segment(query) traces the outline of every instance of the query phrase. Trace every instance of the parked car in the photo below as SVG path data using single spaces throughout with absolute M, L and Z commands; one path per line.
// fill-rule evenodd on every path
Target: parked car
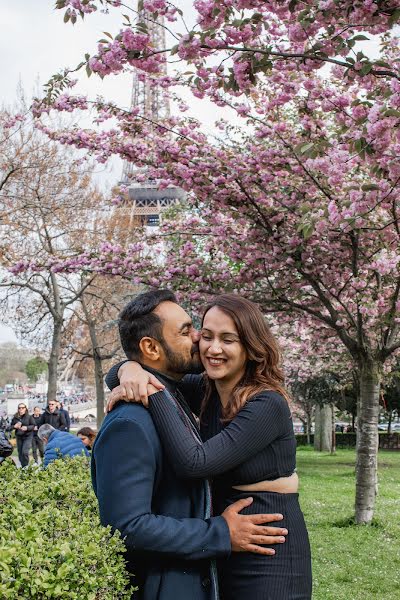
M 388 423 L 386 422 L 382 422 L 378 424 L 378 430 L 381 431 L 387 431 L 388 429 Z

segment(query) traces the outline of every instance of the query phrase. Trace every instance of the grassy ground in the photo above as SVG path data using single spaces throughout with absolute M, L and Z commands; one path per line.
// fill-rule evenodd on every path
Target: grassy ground
M 373 599 L 400 600 L 400 453 L 385 451 L 379 452 L 379 489 L 373 526 L 356 526 L 349 524 L 353 513 L 355 482 L 354 474 L 355 452 L 351 450 L 339 450 L 335 456 L 316 453 L 310 448 L 299 448 L 298 453 L 298 469 L 301 484 L 300 498 L 309 531 L 313 558 L 314 600 L 368 600 Z

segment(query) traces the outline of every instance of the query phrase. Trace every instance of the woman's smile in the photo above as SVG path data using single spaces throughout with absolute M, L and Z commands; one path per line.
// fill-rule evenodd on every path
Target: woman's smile
M 240 380 L 244 373 L 247 356 L 246 352 L 240 340 L 238 332 L 234 322 L 232 318 L 217 307 L 213 307 L 206 314 L 203 323 L 199 345 L 201 359 L 209 377 L 217 381 L 223 382 L 223 381 L 235 383 Z

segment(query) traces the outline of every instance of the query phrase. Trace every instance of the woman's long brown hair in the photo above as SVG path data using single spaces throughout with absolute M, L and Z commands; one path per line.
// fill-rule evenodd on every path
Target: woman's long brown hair
M 256 304 L 244 298 L 234 294 L 224 294 L 217 297 L 206 306 L 203 316 L 203 323 L 206 314 L 211 308 L 216 307 L 232 318 L 237 329 L 240 340 L 247 353 L 247 361 L 245 373 L 241 380 L 236 384 L 228 404 L 223 411 L 223 421 L 230 421 L 250 398 L 263 391 L 276 391 L 289 401 L 289 395 L 284 385 L 284 376 L 281 367 L 281 354 L 278 344 L 269 328 L 261 311 Z M 206 387 L 206 392 L 201 411 L 201 418 L 215 389 L 215 384 L 205 373 Z

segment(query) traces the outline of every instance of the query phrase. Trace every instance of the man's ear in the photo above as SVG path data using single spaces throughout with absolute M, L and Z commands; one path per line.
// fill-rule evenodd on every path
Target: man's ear
M 149 337 L 143 337 L 139 343 L 139 347 L 143 358 L 146 358 L 151 361 L 157 361 L 161 358 L 161 354 L 160 350 L 161 350 L 159 342 L 153 338 Z

